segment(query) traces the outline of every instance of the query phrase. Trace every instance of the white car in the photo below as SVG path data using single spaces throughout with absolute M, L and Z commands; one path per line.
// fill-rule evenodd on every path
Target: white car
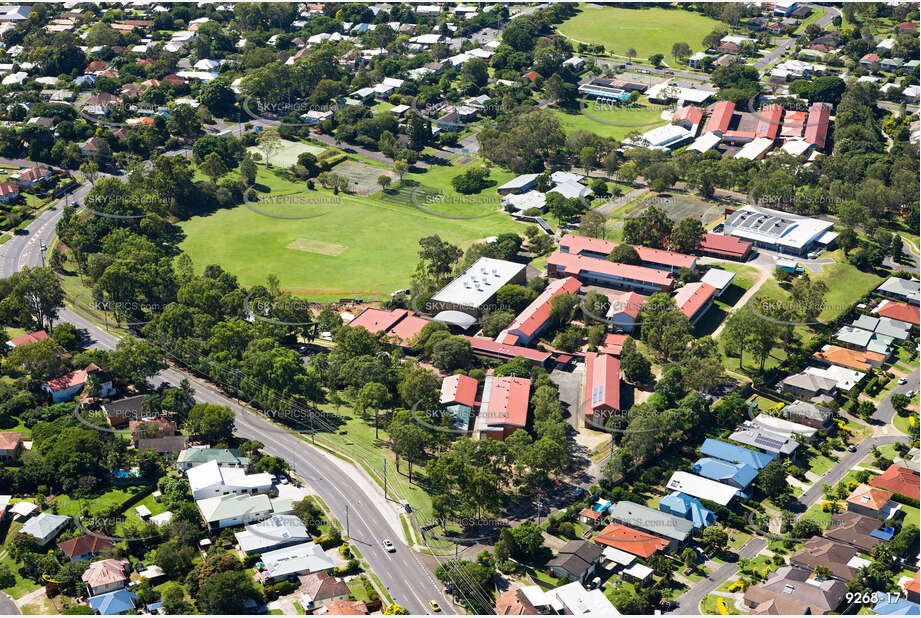
M 907 383 L 907 379 L 903 377 L 898 379 L 898 385 L 903 385 Z
M 382 544 L 384 548 L 387 552 L 391 553 L 395 552 L 395 547 L 392 542 L 388 539 L 383 539 Z

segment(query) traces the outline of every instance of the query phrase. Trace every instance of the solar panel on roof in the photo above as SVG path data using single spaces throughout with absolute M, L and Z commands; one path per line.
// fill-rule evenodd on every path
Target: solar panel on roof
M 783 445 L 782 441 L 767 437 L 762 435 L 758 435 L 754 440 L 755 443 L 761 445 L 765 446 L 769 448 L 780 449 Z

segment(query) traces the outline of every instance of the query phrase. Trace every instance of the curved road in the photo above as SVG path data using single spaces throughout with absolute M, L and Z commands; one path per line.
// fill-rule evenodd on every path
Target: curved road
M 351 538 L 372 570 L 387 588 L 394 602 L 405 607 L 413 614 L 427 614 L 429 600 L 437 600 L 445 613 L 453 613 L 453 603 L 443 595 L 441 585 L 415 552 L 406 545 L 401 534 L 394 533 L 396 509 L 393 503 L 384 503 L 382 492 L 367 491 L 369 482 L 363 483 L 354 480 L 364 474 L 354 469 L 344 470 L 342 463 L 324 451 L 313 447 L 296 435 L 280 429 L 263 418 L 249 411 L 208 383 L 181 369 L 170 368 L 154 376 L 150 381 L 156 385 L 163 381 L 177 386 L 184 377 L 194 386 L 196 401 L 226 406 L 235 411 L 236 433 L 246 439 L 257 439 L 264 443 L 266 452 L 281 457 L 288 461 L 319 495 L 344 527 L 348 515 Z M 28 234 L 16 236 L 0 246 L 0 277 L 6 277 L 26 266 L 40 266 L 42 262 L 41 243 L 49 246 L 55 234 L 55 226 L 67 201 L 63 199 L 44 212 L 28 226 Z M 86 329 L 92 342 L 91 347 L 104 350 L 114 349 L 121 337 L 103 329 L 66 306 L 59 313 L 58 320 L 72 323 L 79 329 Z M 71 202 L 82 199 L 91 188 L 86 183 L 69 197 Z M 381 546 L 382 538 L 391 538 L 397 551 L 389 554 Z M 10 613 L 15 607 L 7 608 L 8 600 L 0 594 L 0 614 Z

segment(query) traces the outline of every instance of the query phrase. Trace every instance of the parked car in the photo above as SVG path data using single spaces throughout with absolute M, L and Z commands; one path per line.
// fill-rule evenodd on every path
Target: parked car
M 855 445 L 851 444 L 850 443 L 847 447 L 848 452 L 853 453 L 857 450 Z
M 898 379 L 898 385 L 903 385 L 907 383 L 907 379 L 903 377 Z

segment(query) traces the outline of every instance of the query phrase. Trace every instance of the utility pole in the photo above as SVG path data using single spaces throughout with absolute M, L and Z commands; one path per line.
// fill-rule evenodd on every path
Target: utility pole
M 346 523 L 347 533 L 345 537 L 350 538 L 349 514 L 349 506 L 347 502 L 346 507 Z
M 384 475 L 383 473 L 384 481 L 384 494 L 385 502 L 387 499 L 387 461 L 385 457 L 384 462 Z

